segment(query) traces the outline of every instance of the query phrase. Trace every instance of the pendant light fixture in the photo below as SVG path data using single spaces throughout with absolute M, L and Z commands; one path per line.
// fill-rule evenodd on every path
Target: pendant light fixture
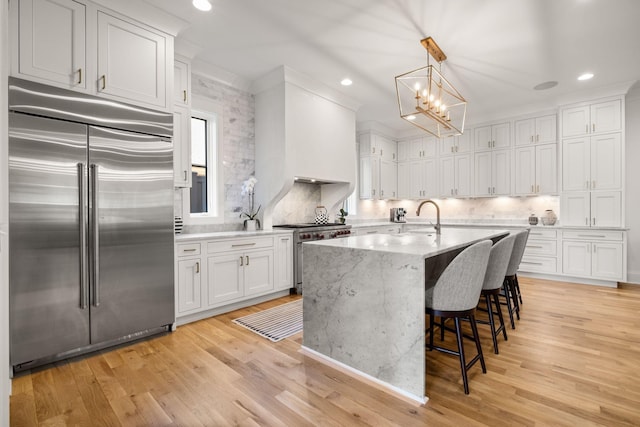
M 420 42 L 427 51 L 427 66 L 400 75 L 395 77 L 398 102 L 401 118 L 439 138 L 463 134 L 466 114 L 466 101 L 458 91 L 445 78 L 442 73 L 442 64 L 447 57 L 431 37 L 427 37 Z M 438 67 L 430 64 L 430 57 L 437 61 Z

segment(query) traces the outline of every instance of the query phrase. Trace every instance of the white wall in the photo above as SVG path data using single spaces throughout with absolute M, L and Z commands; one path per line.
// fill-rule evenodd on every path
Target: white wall
M 8 281 L 8 239 L 5 233 L 8 231 L 8 195 L 7 130 L 8 111 L 7 92 L 8 60 L 8 2 L 3 1 L 0 6 L 0 115 L 0 253 L 0 426 L 9 426 L 9 398 L 10 390 L 9 367 L 9 309 L 8 302 L 9 298 Z
M 626 115 L 625 119 L 626 145 L 626 225 L 629 229 L 628 236 L 628 248 L 627 269 L 629 282 L 640 284 L 640 215 L 637 215 L 640 211 L 640 169 L 637 164 L 640 159 L 640 82 L 636 84 L 628 93 L 626 97 Z

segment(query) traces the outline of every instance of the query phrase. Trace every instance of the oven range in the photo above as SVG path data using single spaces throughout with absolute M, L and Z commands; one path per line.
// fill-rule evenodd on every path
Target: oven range
M 311 241 L 332 239 L 335 238 L 348 237 L 351 233 L 351 225 L 341 224 L 325 224 L 303 223 L 301 224 L 293 224 L 273 225 L 275 227 L 293 230 L 293 262 L 295 289 L 296 293 L 302 294 L 302 281 L 303 277 L 302 266 L 302 255 L 303 257 L 302 243 Z

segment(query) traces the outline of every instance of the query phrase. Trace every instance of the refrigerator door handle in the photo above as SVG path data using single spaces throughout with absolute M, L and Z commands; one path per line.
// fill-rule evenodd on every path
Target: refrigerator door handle
M 85 310 L 88 306 L 87 271 L 87 234 L 85 192 L 85 163 L 78 163 L 77 165 L 79 202 L 79 226 L 80 248 L 80 308 Z
M 98 221 L 99 217 L 98 194 L 98 165 L 94 164 L 90 164 L 90 170 L 91 186 L 90 190 L 91 194 L 91 204 L 92 208 L 91 212 L 92 242 L 92 268 L 93 300 L 93 305 L 98 308 L 100 301 L 99 270 L 99 232 Z

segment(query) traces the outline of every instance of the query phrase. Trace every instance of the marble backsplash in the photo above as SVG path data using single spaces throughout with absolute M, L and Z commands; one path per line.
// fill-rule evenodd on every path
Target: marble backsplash
M 441 222 L 479 221 L 492 222 L 520 223 L 527 224 L 529 215 L 533 214 L 538 217 L 544 216 L 545 210 L 551 209 L 560 217 L 560 198 L 556 196 L 536 196 L 534 197 L 506 197 L 459 199 L 434 199 L 441 209 Z M 357 216 L 348 215 L 347 222 L 356 222 L 362 220 L 388 220 L 390 207 L 403 207 L 407 212 L 407 219 L 416 218 L 416 210 L 420 201 L 405 200 L 399 201 L 384 201 L 360 200 L 358 204 Z M 419 219 L 435 221 L 436 215 L 435 209 L 429 205 L 424 205 Z
M 315 219 L 315 209 L 321 202 L 321 186 L 317 184 L 301 183 L 296 182 L 291 189 L 278 203 L 275 207 L 273 213 L 273 224 L 283 224 L 312 223 Z

